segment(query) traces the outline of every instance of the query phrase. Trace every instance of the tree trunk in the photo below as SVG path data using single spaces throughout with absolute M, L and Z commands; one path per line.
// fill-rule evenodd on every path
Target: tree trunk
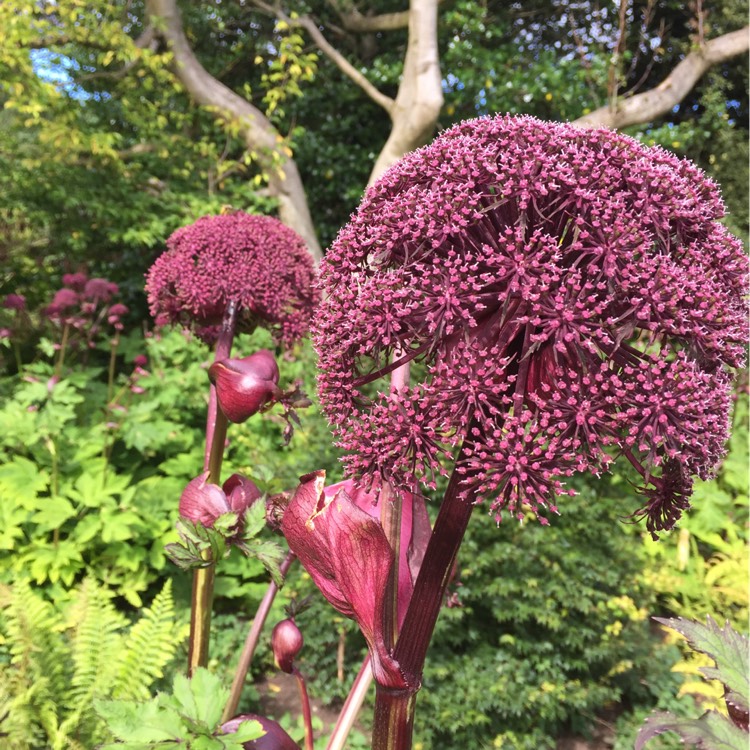
M 396 98 L 389 110 L 392 126 L 390 134 L 373 167 L 368 184 L 371 184 L 406 153 L 428 142 L 433 135 L 443 101 L 442 84 L 437 40 L 438 0 L 411 0 L 408 21 L 408 42 L 402 78 Z
M 147 14 L 153 19 L 159 19 L 153 25 L 174 54 L 173 72 L 197 104 L 214 108 L 219 118 L 238 124 L 248 148 L 258 153 L 258 159 L 268 175 L 269 191 L 279 201 L 279 219 L 296 231 L 305 241 L 316 260 L 321 260 L 322 254 L 309 210 L 303 185 L 295 162 L 281 149 L 282 137 L 262 112 L 211 75 L 200 63 L 193 53 L 184 32 L 176 0 L 146 0 Z

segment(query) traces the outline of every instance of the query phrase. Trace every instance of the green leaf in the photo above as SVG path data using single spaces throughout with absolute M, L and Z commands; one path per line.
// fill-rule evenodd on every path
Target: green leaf
M 639 732 L 633 750 L 641 750 L 648 741 L 654 737 L 669 731 L 679 734 L 686 746 L 706 750 L 748 750 L 748 735 L 737 727 L 728 719 L 719 713 L 710 711 L 698 719 L 684 719 L 667 712 L 656 713 L 649 717 Z
M 44 499 L 41 509 L 32 516 L 31 521 L 36 524 L 42 532 L 60 528 L 64 522 L 76 515 L 76 510 L 69 500 L 63 497 L 58 496 Z
M 266 503 L 261 499 L 254 503 L 245 511 L 244 520 L 244 539 L 248 540 L 257 536 L 266 526 Z
M 168 740 L 179 740 L 186 732 L 185 724 L 177 712 L 164 704 L 160 696 L 145 703 L 137 703 L 129 701 L 94 701 L 95 711 L 106 721 L 111 732 L 119 739 L 134 742 L 160 742 Z
M 221 679 L 204 668 L 198 668 L 190 680 L 183 675 L 176 675 L 173 686 L 173 695 L 188 717 L 207 726 L 212 731 L 220 722 L 224 706 L 229 696 L 229 690 L 222 687 Z
M 255 720 L 249 720 L 241 722 L 238 726 L 237 729 L 231 736 L 232 740 L 240 743 L 260 738 L 265 733 L 261 723 Z
M 46 470 L 40 468 L 37 464 L 22 456 L 17 456 L 0 467 L 0 492 L 2 496 L 2 502 L 19 504 L 31 511 L 37 509 L 37 496 L 48 489 L 49 476 Z
M 711 657 L 716 663 L 715 667 L 705 667 L 700 670 L 710 679 L 720 680 L 732 693 L 732 700 L 747 711 L 750 695 L 750 651 L 747 639 L 732 629 L 728 623 L 723 629 L 708 615 L 706 625 L 681 618 L 654 618 L 655 620 L 685 636 L 692 648 Z

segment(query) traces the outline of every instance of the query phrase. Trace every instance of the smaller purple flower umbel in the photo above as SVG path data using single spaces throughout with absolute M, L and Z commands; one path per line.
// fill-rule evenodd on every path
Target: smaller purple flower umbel
M 183 492 L 179 504 L 180 517 L 211 528 L 220 516 L 230 513 L 237 513 L 241 517 L 248 508 L 261 498 L 263 494 L 253 482 L 238 474 L 234 474 L 225 481 L 222 487 L 208 482 L 209 472 L 204 472 L 189 483 Z
M 214 362 L 208 370 L 209 378 L 216 388 L 217 398 L 222 411 L 230 422 L 241 423 L 270 403 L 280 398 L 282 393 L 278 386 L 279 376 L 279 368 L 271 352 L 267 350 L 261 350 L 249 356 L 239 359 L 229 358 Z

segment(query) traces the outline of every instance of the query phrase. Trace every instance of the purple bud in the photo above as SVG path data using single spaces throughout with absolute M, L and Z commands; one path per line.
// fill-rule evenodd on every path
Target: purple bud
M 208 483 L 209 472 L 205 472 L 194 479 L 187 485 L 181 496 L 179 506 L 179 513 L 184 518 L 211 528 L 217 518 L 224 514 L 232 512 L 242 515 L 252 504 L 262 496 L 261 491 L 248 479 L 237 474 L 232 475 L 221 488 L 215 484 Z
M 263 736 L 255 740 L 251 740 L 243 744 L 244 750 L 299 750 L 299 747 L 278 723 L 268 718 L 253 714 L 242 714 L 221 725 L 221 729 L 224 734 L 232 734 L 236 732 L 242 722 L 249 721 L 258 721 L 266 732 Z
M 133 362 L 134 366 L 144 368 L 148 363 L 148 359 L 146 355 L 140 354 L 134 357 Z
M 269 402 L 279 397 L 281 393 L 278 387 L 279 371 L 273 355 L 267 350 L 261 350 L 250 356 L 240 359 L 227 359 L 214 362 L 208 370 L 209 378 L 215 386 L 220 407 L 229 421 L 236 423 L 244 422 Z
M 276 665 L 285 673 L 291 674 L 293 670 L 293 661 L 304 645 L 304 640 L 301 632 L 293 619 L 285 619 L 277 624 L 272 631 L 271 640 L 271 644 Z
M 241 514 L 262 497 L 262 493 L 259 489 L 252 481 L 241 475 L 235 473 L 226 480 L 223 485 L 223 489 L 228 499 L 228 503 L 231 511 Z

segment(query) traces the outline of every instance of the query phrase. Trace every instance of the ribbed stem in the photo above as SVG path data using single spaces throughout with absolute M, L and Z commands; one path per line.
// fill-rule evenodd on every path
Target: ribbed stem
M 470 501 L 461 497 L 459 491 L 462 478 L 454 469 L 436 521 L 394 651 L 394 657 L 412 690 L 398 691 L 377 687 L 372 750 L 407 750 L 411 747 L 416 693 L 419 688 L 426 655 L 447 587 L 450 581 L 457 555 L 474 506 Z

